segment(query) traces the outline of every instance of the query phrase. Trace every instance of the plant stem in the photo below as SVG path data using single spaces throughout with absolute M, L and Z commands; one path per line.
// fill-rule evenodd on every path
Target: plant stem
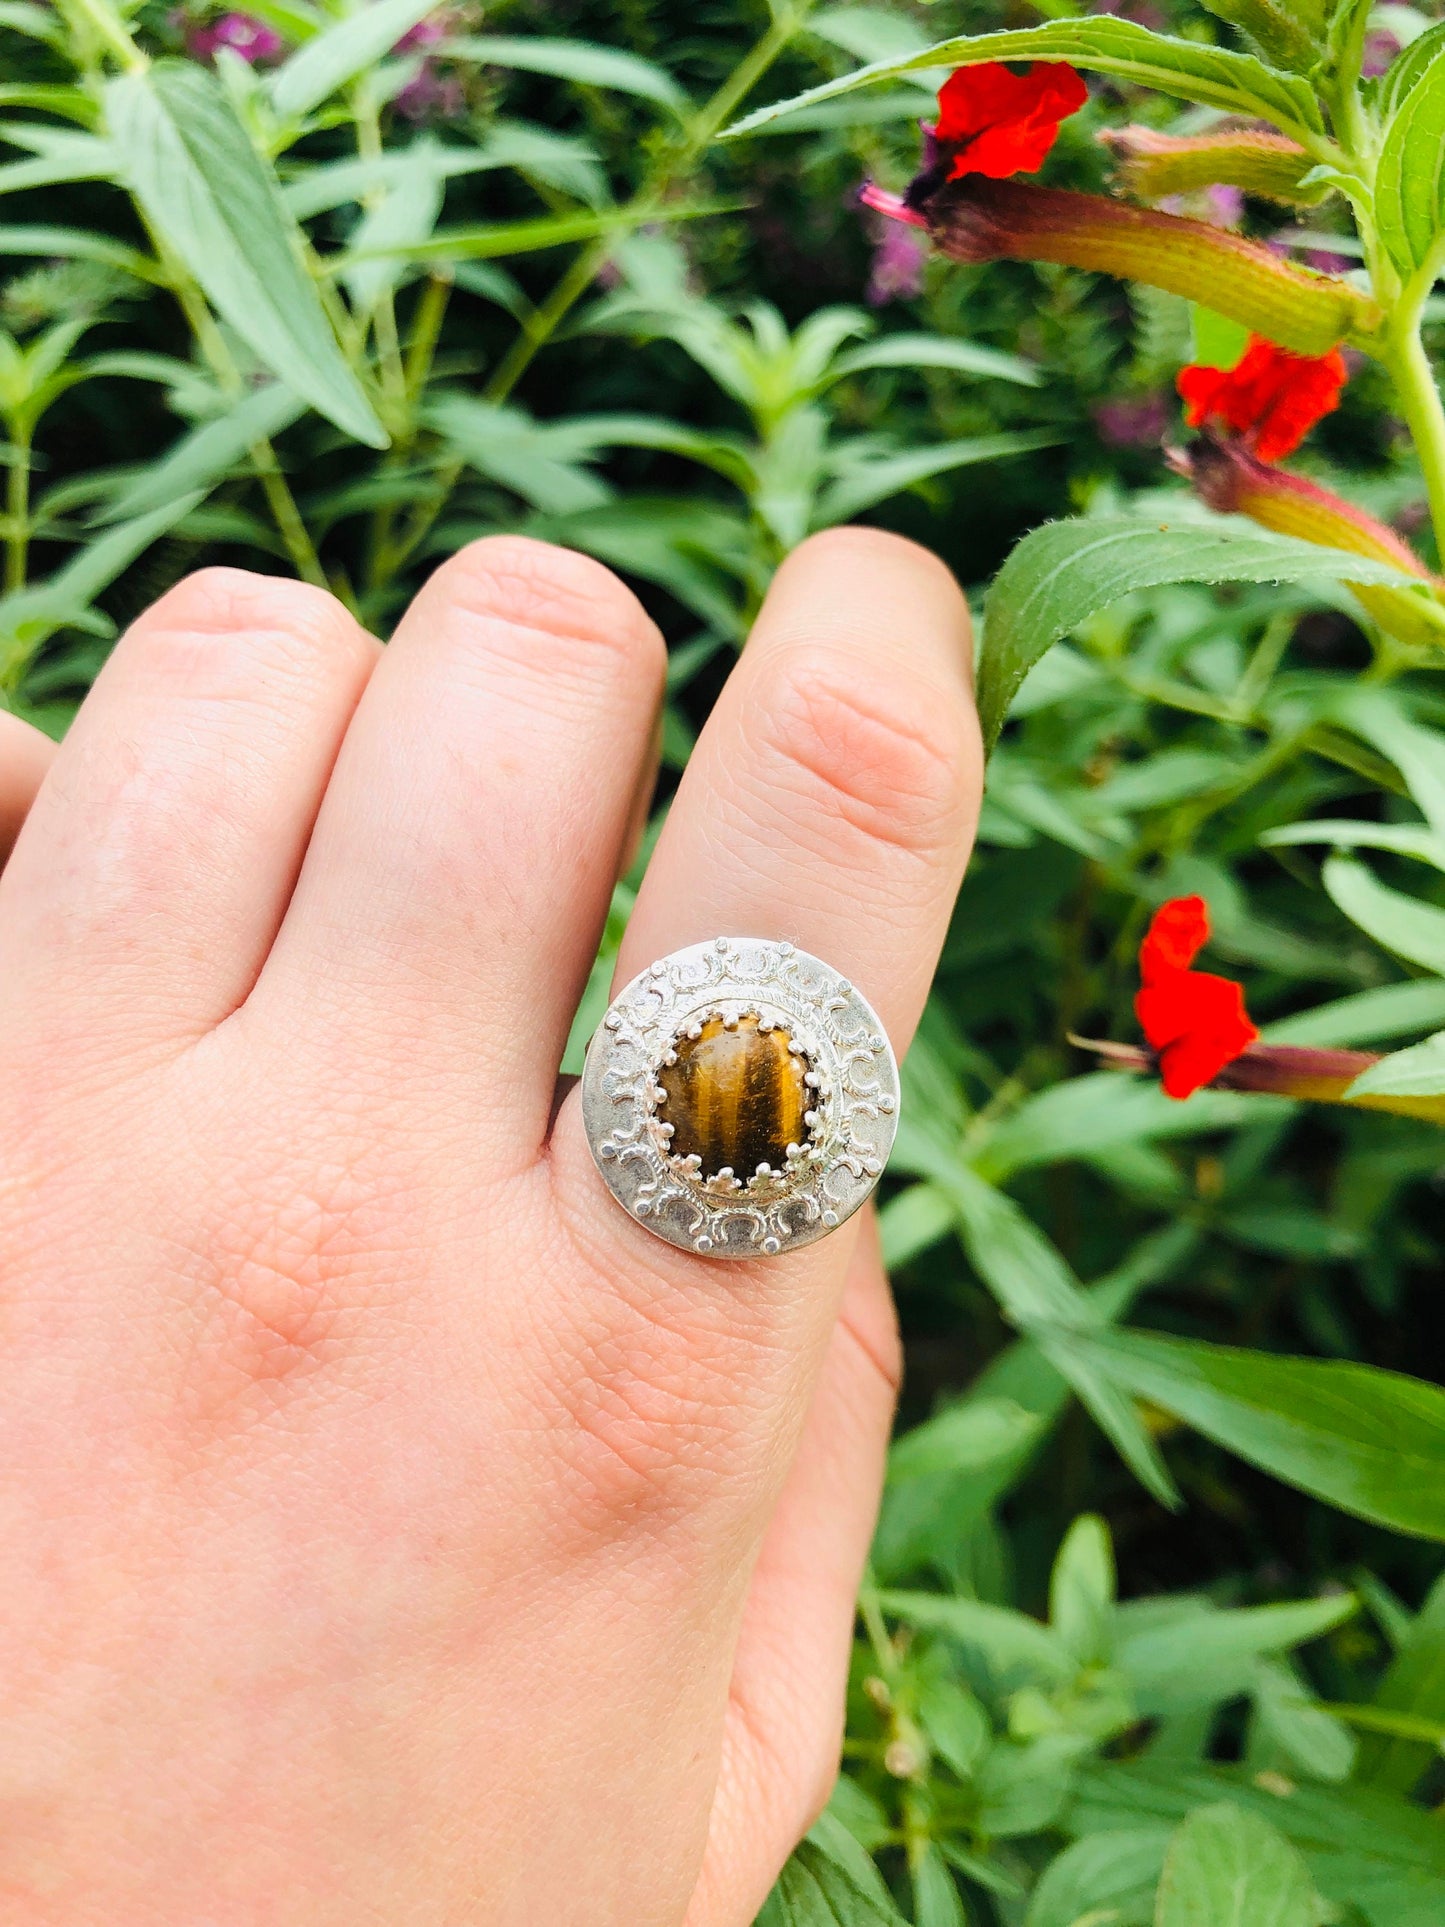
M 1431 364 L 1420 339 L 1418 312 L 1410 313 L 1411 303 L 1396 313 L 1388 362 L 1405 419 L 1415 445 L 1426 485 L 1437 549 L 1437 562 L 1445 565 L 1445 410 Z
M 8 594 L 22 589 L 26 584 L 30 530 L 30 436 L 27 429 L 16 425 L 12 430 L 7 459 L 5 590 Z
M 122 19 L 104 0 L 62 0 L 62 10 L 69 13 L 91 31 L 102 47 L 112 55 L 125 72 L 143 72 L 150 64 L 148 58 L 135 44 Z
M 274 522 L 299 576 L 322 589 L 330 585 L 269 438 L 262 438 L 248 450 L 254 464 Z M 244 394 L 243 382 L 223 336 L 200 291 L 162 241 L 152 233 L 157 252 L 203 356 L 210 365 L 224 393 L 239 398 Z

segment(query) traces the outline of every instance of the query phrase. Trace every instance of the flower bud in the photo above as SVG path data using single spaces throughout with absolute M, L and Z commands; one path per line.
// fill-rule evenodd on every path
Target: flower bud
M 1289 264 L 1265 247 L 1206 223 L 1132 206 L 1091 194 L 972 177 L 940 187 L 920 208 L 936 248 L 958 261 L 980 262 L 1004 258 L 1048 261 L 1148 284 L 1201 303 L 1300 355 L 1321 356 L 1345 339 L 1363 345 L 1372 339 L 1383 317 L 1377 303 L 1349 283 Z
M 1346 282 L 1291 265 L 1263 246 L 1203 222 L 1121 204 L 1101 196 L 1018 183 L 969 179 L 940 188 L 922 208 L 935 246 L 954 259 L 971 263 L 1007 258 L 1049 261 L 1152 285 L 1207 306 L 1299 354 L 1320 356 L 1345 339 L 1362 346 L 1372 341 L 1383 317 L 1377 303 Z
M 1220 513 L 1239 513 L 1278 533 L 1385 562 L 1419 578 L 1422 592 L 1376 585 L 1346 584 L 1367 611 L 1386 632 L 1412 644 L 1440 646 L 1445 642 L 1445 583 L 1434 577 L 1399 535 L 1364 511 L 1305 478 L 1260 461 L 1237 441 L 1222 441 L 1208 435 L 1184 451 L 1170 451 L 1169 464 L 1188 479 L 1205 502 Z
M 1324 200 L 1332 190 L 1328 183 L 1301 184 L 1316 164 L 1306 150 L 1284 136 L 1261 130 L 1228 131 L 1192 137 L 1172 137 L 1140 125 L 1101 131 L 1097 137 L 1116 159 L 1118 184 L 1132 197 L 1149 203 L 1216 185 L 1231 185 L 1250 195 L 1290 206 L 1313 206 Z

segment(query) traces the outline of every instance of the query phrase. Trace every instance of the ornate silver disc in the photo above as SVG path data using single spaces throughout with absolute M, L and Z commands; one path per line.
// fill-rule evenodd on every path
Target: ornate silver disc
M 674 1245 L 714 1258 L 744 1258 L 775 1254 L 822 1238 L 858 1209 L 872 1192 L 893 1144 L 899 1104 L 898 1066 L 878 1018 L 859 992 L 827 964 L 784 941 L 722 937 L 675 952 L 654 963 L 620 991 L 589 1044 L 582 1079 L 583 1117 L 594 1159 L 614 1198 L 641 1224 Z M 731 1145 L 747 1151 L 737 1170 L 722 1161 Z

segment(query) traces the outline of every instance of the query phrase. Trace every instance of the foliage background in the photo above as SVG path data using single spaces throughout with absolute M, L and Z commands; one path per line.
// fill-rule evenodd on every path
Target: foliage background
M 1436 1529 L 1394 1532 L 1269 1475 L 1147 1402 L 1029 1332 L 1030 1309 L 1084 1280 L 1095 1304 L 1145 1330 L 1442 1378 L 1442 1138 L 1426 1121 L 1211 1093 L 1177 1108 L 1152 1089 L 1092 1071 L 1068 1035 L 1132 1037 L 1133 951 L 1154 903 L 1197 888 L 1211 900 L 1221 965 L 1247 981 L 1254 1015 L 1300 1040 L 1392 1047 L 1445 1024 L 1444 970 L 1370 940 L 1339 908 L 1312 847 L 1264 839 L 1311 815 L 1415 823 L 1403 766 L 1341 692 L 1407 689 L 1415 726 L 1445 728 L 1439 677 L 1368 632 L 1343 591 L 1239 585 L 1137 593 L 1094 616 L 1031 677 L 994 767 L 982 834 L 908 1074 L 912 1099 L 884 1211 L 909 1360 L 899 1446 L 860 1638 L 845 1787 L 769 1906 L 777 1922 L 1070 1923 L 1357 1920 L 1392 1927 L 1445 1920 L 1445 1853 L 1432 1816 L 1445 1714 L 1445 1617 Z M 1159 460 L 1192 323 L 1182 302 L 1070 270 L 887 258 L 851 197 L 865 173 L 900 186 L 915 164 L 921 89 L 853 97 L 765 139 L 712 143 L 734 111 L 913 43 L 1076 12 L 1068 0 L 768 8 L 759 0 L 509 0 L 432 15 L 385 0 L 400 52 L 368 56 L 287 117 L 268 78 L 281 64 L 215 53 L 216 15 L 145 5 L 130 20 L 144 48 L 214 70 L 307 230 L 348 358 L 392 444 L 374 451 L 288 391 L 213 290 L 218 268 L 158 226 L 141 159 L 106 146 L 95 108 L 109 8 L 0 0 L 1 193 L 0 400 L 6 421 L 8 593 L 0 604 L 0 693 L 58 735 L 123 623 L 189 568 L 220 561 L 324 579 L 382 633 L 440 555 L 485 530 L 520 527 L 589 548 L 629 574 L 675 644 L 661 807 L 779 555 L 809 527 L 861 515 L 928 543 L 978 592 L 1024 530 L 1064 513 L 1180 513 Z M 1423 491 L 1382 375 L 1363 365 L 1309 455 L 1310 471 L 1418 535 Z M 1063 133 L 1048 178 L 1102 189 L 1101 126 L 1179 120 L 1159 98 L 1105 81 Z M 1237 1851 L 1282 1897 L 1270 1912 L 1225 1913 L 1188 1871 Z M 291 47 L 367 12 L 278 0 L 255 11 Z M 1185 0 L 1158 0 L 1135 14 L 1192 38 L 1234 44 L 1220 19 Z M 1426 906 L 1445 904 L 1443 881 L 1387 854 L 1375 868 Z M 1437 1489 L 1445 1453 L 1429 1416 L 1422 1456 L 1394 1476 Z M 585 1036 L 631 895 L 625 883 L 576 1038 Z M 1251 204 L 1252 232 L 1299 225 Z

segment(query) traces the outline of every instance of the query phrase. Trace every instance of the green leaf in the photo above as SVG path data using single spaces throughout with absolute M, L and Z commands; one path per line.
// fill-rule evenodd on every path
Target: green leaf
M 1311 1700 L 1310 1690 L 1292 1665 L 1281 1659 L 1260 1659 L 1250 1688 L 1255 1708 L 1250 1733 L 1250 1753 L 1257 1747 L 1276 1759 L 1282 1751 L 1293 1768 L 1314 1779 L 1341 1783 L 1349 1778 L 1358 1749 L 1356 1739 L 1344 1721 Z
M 825 1811 L 791 1857 L 756 1922 L 756 1927 L 907 1927 L 869 1856 L 833 1813 Z
M 1183 1601 L 1146 1601 L 1120 1609 L 1113 1662 L 1131 1683 L 1141 1712 L 1154 1717 L 1220 1703 L 1250 1689 L 1260 1657 L 1287 1652 L 1333 1630 L 1357 1613 L 1358 1601 L 1348 1593 L 1323 1599 L 1225 1610 Z
M 1083 1665 L 1102 1665 L 1108 1661 L 1112 1644 L 1112 1624 L 1116 1582 L 1112 1543 L 1107 1524 L 1095 1514 L 1084 1514 L 1074 1521 L 1056 1556 L 1050 1583 L 1050 1623 L 1054 1632 Z
M 968 1476 L 1031 1443 L 1038 1430 L 1037 1417 L 1012 1400 L 966 1396 L 896 1439 L 889 1454 L 888 1477 L 894 1483 L 943 1473 Z
M 1445 1024 L 1445 980 L 1426 980 L 1389 985 L 1357 994 L 1269 1025 L 1264 1033 L 1267 1041 L 1329 1048 L 1366 1046 Z
M 1064 1379 L 1142 1485 L 1167 1509 L 1180 1510 L 1183 1502 L 1172 1477 L 1132 1398 L 1108 1377 L 1086 1351 L 1074 1345 L 1070 1331 L 1039 1329 L 1033 1334 L 1043 1354 Z
M 62 134 L 52 134 L 44 151 L 24 160 L 0 165 L 0 195 L 71 182 L 110 179 L 117 168 L 117 157 L 111 144 L 89 134 L 67 131 Z
M 834 447 L 829 458 L 836 477 L 821 495 L 814 519 L 815 527 L 833 526 L 930 477 L 964 467 L 1059 445 L 1060 436 L 1049 431 L 1027 431 L 960 438 L 951 442 L 893 453 L 875 453 L 870 449 L 852 455 L 846 442 Z
M 1445 848 L 1445 733 L 1417 724 L 1402 712 L 1396 701 L 1382 691 L 1355 687 L 1343 693 L 1334 706 L 1335 717 L 1396 764 L 1417 807 Z
M 1223 519 L 1163 527 L 1132 516 L 1102 516 L 1048 524 L 1030 533 L 1012 551 L 988 593 L 978 675 L 979 706 L 986 747 L 996 742 L 1011 700 L 1026 674 L 1054 643 L 1093 614 L 1131 591 L 1172 583 L 1353 581 L 1418 588 L 1417 579 L 1394 567 Z
M 927 45 L 927 38 L 912 20 L 900 14 L 869 6 L 840 5 L 815 10 L 806 17 L 806 30 L 864 62 L 921 52 Z
M 1074 1342 L 1094 1355 L 1117 1384 L 1171 1412 L 1247 1461 L 1343 1510 L 1419 1537 L 1445 1540 L 1445 1391 L 1405 1376 L 1358 1364 L 1273 1355 L 1128 1331 L 1075 1335 Z
M 145 282 L 162 285 L 164 277 L 155 261 L 141 251 L 87 230 L 45 225 L 0 226 L 0 255 L 89 260 L 111 267 Z
M 994 1294 L 1009 1321 L 1025 1329 L 1036 1326 L 1087 1327 L 1095 1318 L 1062 1254 L 1012 1199 L 986 1182 L 966 1165 L 958 1164 L 944 1179 L 957 1207 L 963 1242 L 975 1269 Z
M 929 1841 L 911 1869 L 916 1927 L 967 1927 L 966 1917 L 954 1880 L 938 1848 Z
M 1382 824 L 1365 821 L 1314 819 L 1268 831 L 1260 840 L 1264 847 L 1284 847 L 1328 843 L 1338 850 L 1371 849 L 1413 857 L 1445 870 L 1445 842 L 1430 829 L 1412 824 Z
M 1374 210 L 1380 234 L 1396 265 L 1408 277 L 1430 263 L 1440 245 L 1445 224 L 1445 52 L 1436 55 L 1403 100 L 1388 125 L 1378 160 Z
M 1429 27 L 1400 52 L 1390 64 L 1380 82 L 1377 98 L 1378 112 L 1386 122 L 1393 117 L 1406 97 L 1425 75 L 1440 54 L 1445 51 L 1445 23 L 1439 23 Z
M 357 378 L 340 351 L 314 283 L 303 265 L 301 235 L 284 208 L 274 176 L 260 158 L 215 77 L 197 65 L 161 62 L 108 83 L 106 99 L 107 126 L 125 157 L 129 184 L 150 225 L 167 241 L 225 320 L 273 373 L 347 434 L 373 447 L 386 446 L 387 438 Z
M 63 52 L 66 46 L 66 29 L 60 15 L 49 6 L 30 4 L 30 0 L 0 0 L 0 26 L 20 34 L 46 43 Z
M 634 207 L 543 216 L 526 220 L 440 229 L 423 241 L 403 246 L 391 245 L 377 251 L 378 258 L 439 262 L 479 260 L 542 250 L 616 233 L 620 235 L 642 223 L 693 220 L 735 210 L 735 201 L 708 201 L 640 211 Z M 345 273 L 357 262 L 371 257 L 359 249 L 328 260 L 326 266 L 331 273 Z
M 269 85 L 273 109 L 282 120 L 299 120 L 365 70 L 372 67 L 433 8 L 436 0 L 373 0 L 310 38 L 276 70 Z
M 1373 1699 L 1375 1708 L 1401 1712 L 1420 1718 L 1445 1723 L 1445 1580 L 1440 1578 L 1435 1584 L 1416 1618 L 1412 1621 Z M 1404 1738 L 1366 1736 L 1361 1744 L 1356 1775 L 1361 1782 L 1408 1795 L 1440 1751 L 1436 1745 Z
M 207 491 L 231 474 L 259 442 L 281 432 L 304 412 L 304 405 L 282 384 L 274 383 L 249 394 L 231 410 L 188 431 L 159 462 L 141 472 L 107 508 L 99 520 L 111 522 L 146 513 L 192 491 Z
M 1095 1927 L 1151 1927 L 1155 1892 L 1170 1836 L 1168 1828 L 1157 1825 L 1103 1832 L 1078 1840 L 1049 1864 L 1034 1891 L 1023 1927 L 1080 1927 L 1081 1921 L 1095 1921 Z
M 1036 365 L 1020 357 L 962 339 L 921 333 L 894 333 L 840 354 L 827 372 L 829 381 L 879 368 L 940 369 L 999 379 L 1034 388 L 1043 385 L 1044 375 Z
M 969 1598 L 930 1593 L 891 1590 L 878 1593 L 881 1609 L 917 1628 L 938 1633 L 981 1655 L 993 1669 L 1005 1673 L 1020 1671 L 1034 1677 L 1059 1682 L 1072 1680 L 1078 1669 L 1073 1656 L 1053 1632 L 1025 1614 Z
M 446 40 L 439 49 L 449 58 L 476 61 L 495 66 L 556 77 L 652 100 L 681 115 L 689 105 L 686 93 L 665 69 L 632 53 L 587 41 L 549 37 L 469 36 Z
M 1261 1818 L 1227 1802 L 1197 1810 L 1182 1823 L 1169 1846 L 1159 1883 L 1154 1927 L 1315 1927 L 1317 1916 L 1314 1888 L 1305 1862 L 1285 1837 Z
M 927 1674 L 918 1685 L 918 1712 L 921 1725 L 933 1748 L 962 1781 L 970 1779 L 991 1742 L 992 1734 L 988 1717 L 976 1696 L 949 1676 Z
M 1373 1927 L 1437 1927 L 1445 1917 L 1445 1833 L 1434 1815 L 1412 1807 L 1397 1796 L 1366 1788 L 1295 1784 L 1279 1775 L 1256 1780 L 1253 1770 L 1145 1760 L 1126 1765 L 1093 1763 L 1081 1770 L 1078 1796 L 1069 1817 L 1071 1831 L 1093 1837 L 1116 1830 L 1180 1820 L 1196 1808 L 1225 1799 L 1273 1824 L 1303 1852 L 1318 1887 L 1334 1901 L 1359 1907 Z
M 1414 1096 L 1426 1097 L 1445 1096 L 1445 1031 L 1441 1031 L 1419 1044 L 1388 1055 L 1357 1078 L 1346 1093 L 1348 1099 L 1371 1095 Z
M 1441 976 L 1445 976 L 1445 911 L 1381 884 L 1365 866 L 1346 856 L 1332 856 L 1321 871 L 1325 888 L 1339 909 L 1382 947 Z
M 881 60 L 788 100 L 766 106 L 728 128 L 722 138 L 736 138 L 768 126 L 793 111 L 875 83 L 927 68 L 951 68 L 988 61 L 1059 60 L 1227 112 L 1266 118 L 1295 138 L 1318 146 L 1324 123 L 1313 89 L 1296 77 L 1275 73 L 1255 57 L 1202 43 L 1158 35 L 1128 20 L 1095 18 L 1052 22 L 1035 28 L 948 39 L 922 51 Z
M 198 496 L 181 497 L 144 516 L 119 525 L 88 544 L 52 577 L 0 598 L 0 686 L 4 685 L 42 642 L 63 627 L 77 625 L 104 636 L 113 633 L 113 623 L 91 611 L 95 599 L 153 542 L 181 520 L 200 501 Z

